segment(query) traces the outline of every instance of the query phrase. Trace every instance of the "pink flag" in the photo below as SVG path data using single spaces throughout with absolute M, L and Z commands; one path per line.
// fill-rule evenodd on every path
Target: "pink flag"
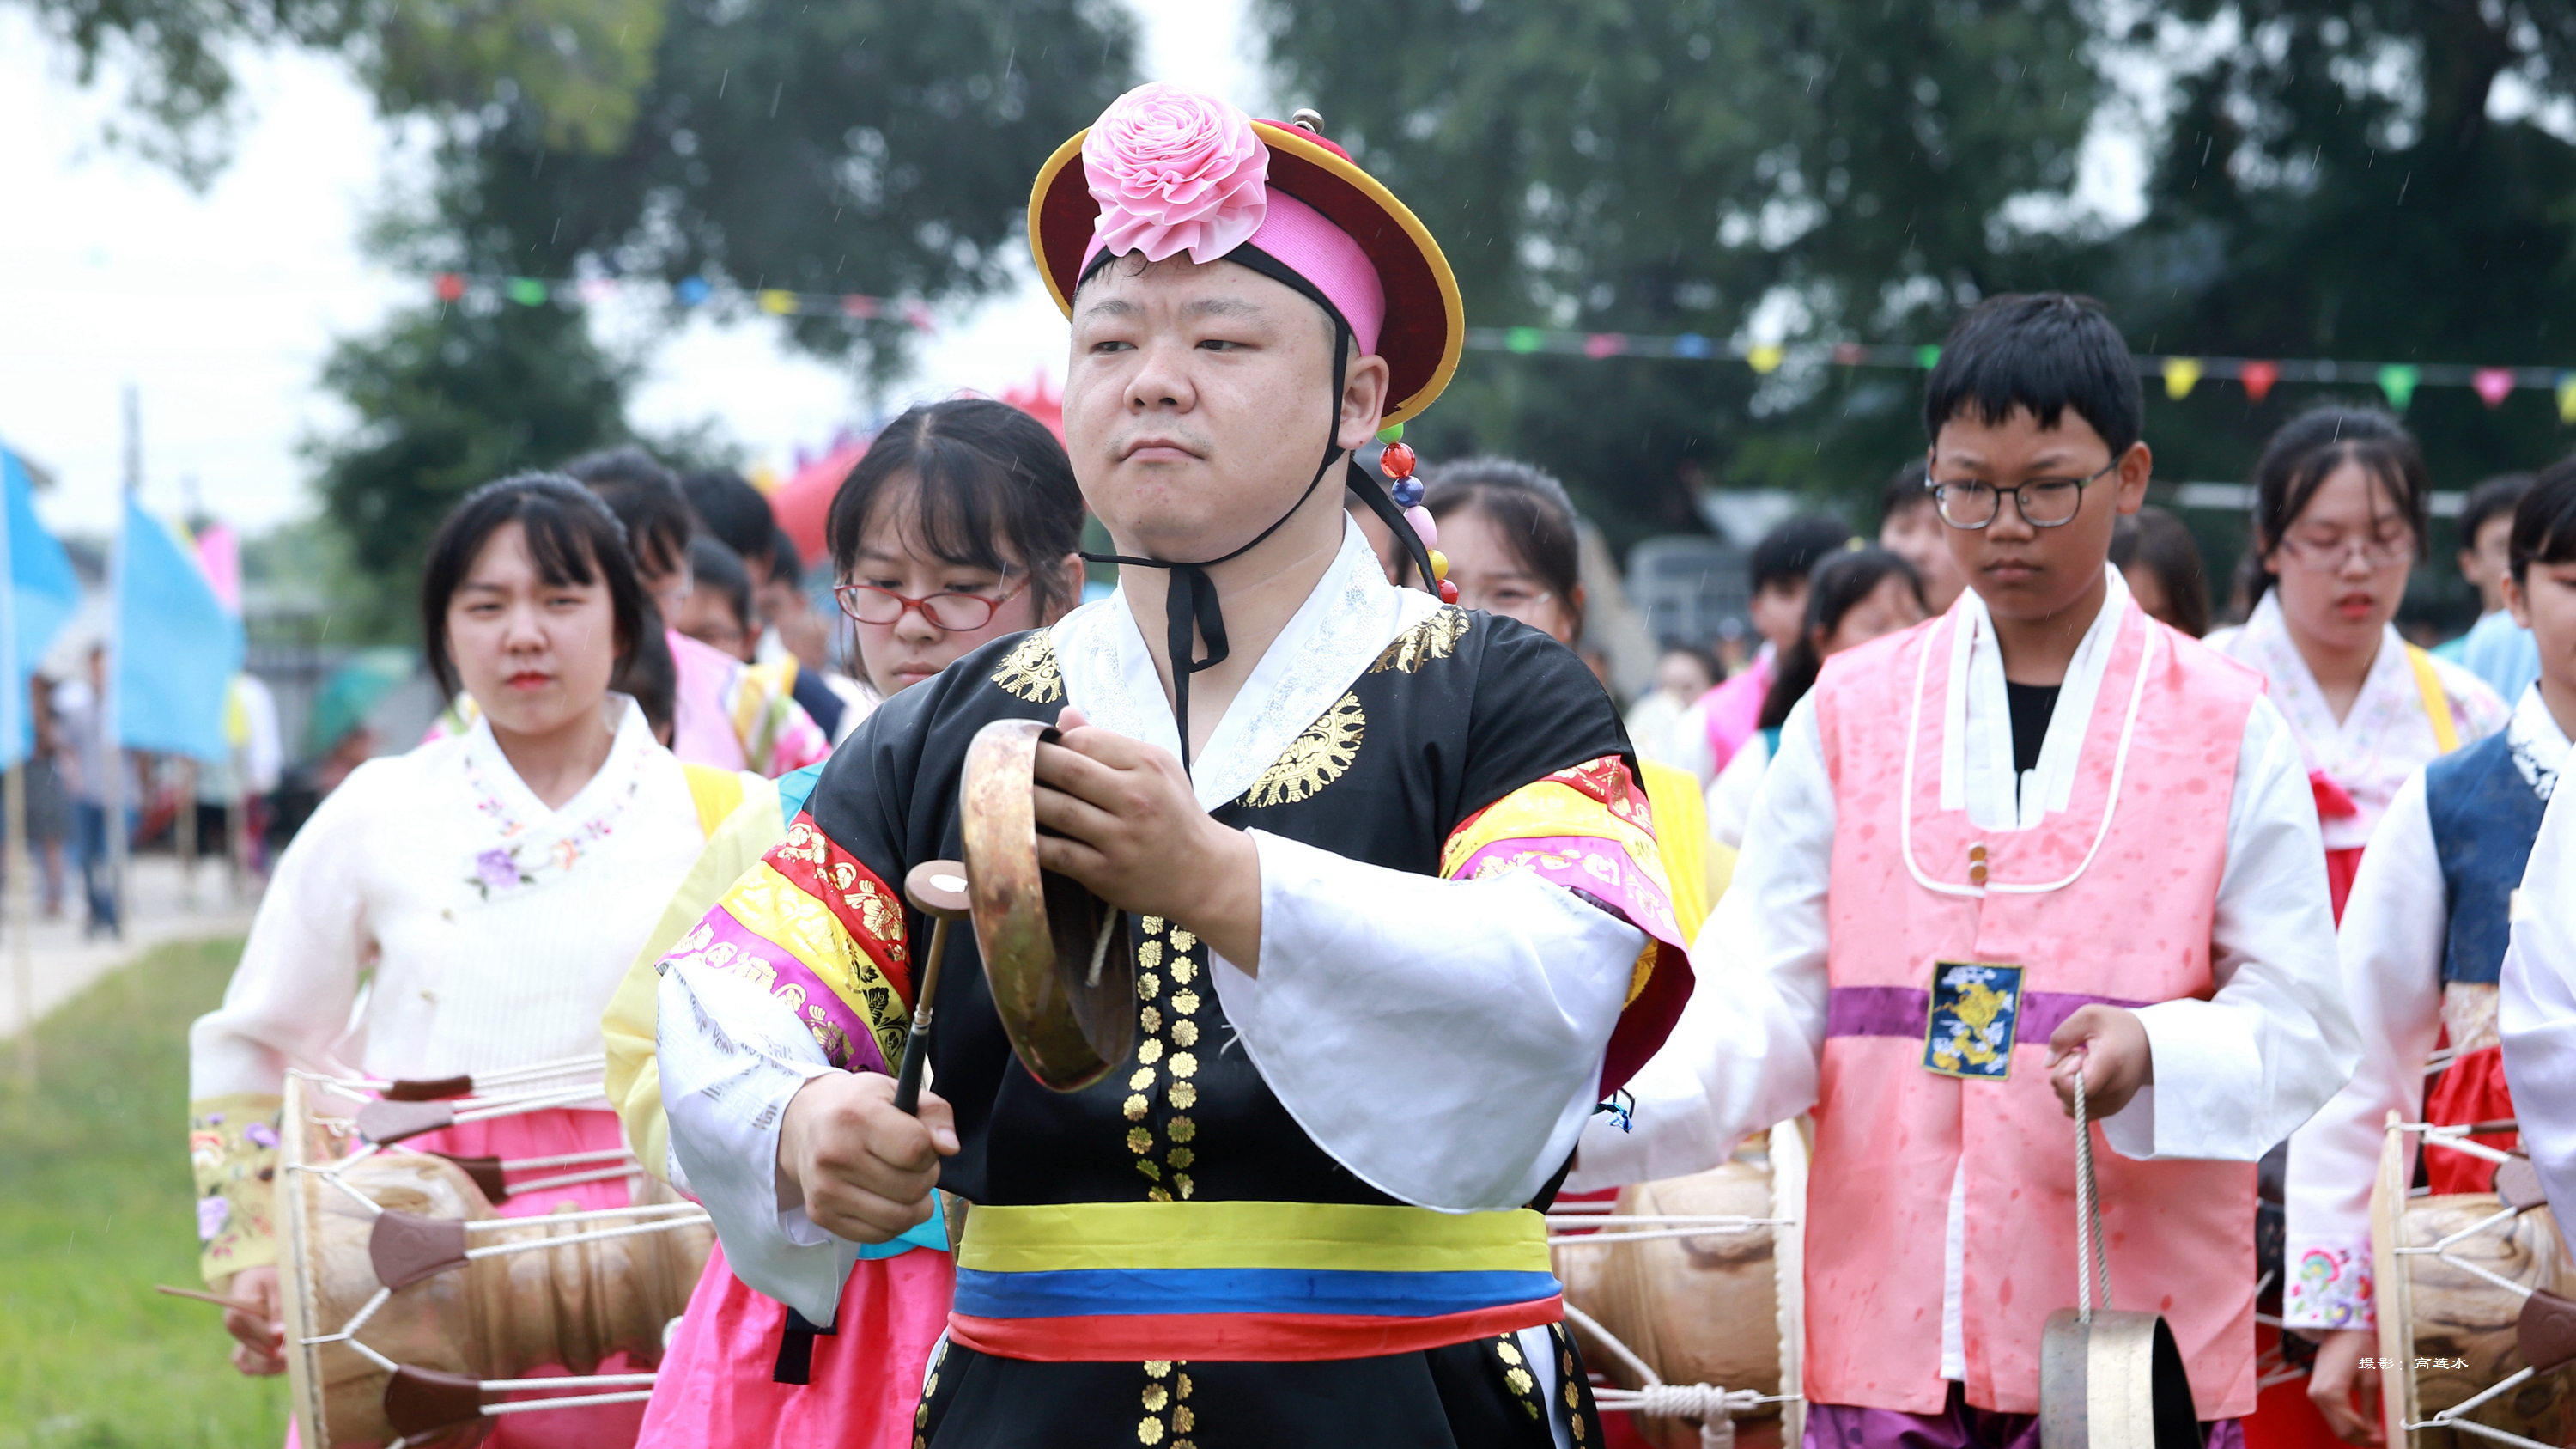
M 2500 406 L 2515 386 L 2515 374 L 2511 368 L 2492 367 L 2477 369 L 2473 375 L 2473 388 L 2490 409 Z
M 227 611 L 239 617 L 241 611 L 241 584 L 238 534 L 227 524 L 216 522 L 209 524 L 197 534 L 195 541 L 197 559 L 213 593 Z

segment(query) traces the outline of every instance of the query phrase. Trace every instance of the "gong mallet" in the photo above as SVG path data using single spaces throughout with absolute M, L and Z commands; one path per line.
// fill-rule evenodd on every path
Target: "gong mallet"
M 943 860 L 921 863 L 905 877 L 905 895 L 912 905 L 934 919 L 932 934 L 916 983 L 915 1011 L 897 1077 L 894 1104 L 903 1113 L 916 1116 L 926 1061 L 927 1038 L 932 1019 L 934 999 L 951 922 L 969 916 L 968 878 L 963 863 Z

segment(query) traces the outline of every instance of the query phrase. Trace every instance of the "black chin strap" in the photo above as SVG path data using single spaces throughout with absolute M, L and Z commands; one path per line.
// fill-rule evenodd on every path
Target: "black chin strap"
M 1217 588 L 1205 571 L 1240 557 L 1266 541 L 1307 504 L 1341 451 L 1338 442 L 1342 390 L 1353 335 L 1336 314 L 1335 357 L 1331 375 L 1333 398 L 1324 458 L 1297 503 L 1246 543 L 1219 557 L 1193 563 L 1087 552 L 1080 555 L 1087 562 L 1170 570 L 1166 601 L 1167 653 L 1172 670 L 1175 719 L 1185 771 L 1191 762 L 1189 702 L 1191 676 L 1226 661 L 1230 651 Z M 1205 656 L 1194 657 L 1194 633 L 1208 645 Z

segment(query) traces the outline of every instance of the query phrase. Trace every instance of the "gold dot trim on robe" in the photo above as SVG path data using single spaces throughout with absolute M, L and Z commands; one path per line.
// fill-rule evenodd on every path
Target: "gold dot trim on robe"
M 1489 1342 L 1501 1366 L 1504 1383 L 1532 1422 L 1542 1422 L 1545 1415 L 1545 1407 L 1537 1391 L 1535 1377 L 1528 1367 L 1515 1334 L 1504 1333 Z
M 1183 1361 L 1147 1361 L 1142 1366 L 1146 1378 L 1140 1398 L 1144 1414 L 1138 1423 L 1138 1441 L 1145 1446 L 1163 1446 L 1168 1442 L 1170 1449 L 1196 1449 L 1191 1435 L 1197 1423 L 1195 1406 L 1189 1402 L 1194 1386 Z
M 1196 1164 L 1196 1122 L 1188 1116 L 1169 1116 L 1156 1131 L 1154 1098 L 1158 1090 L 1172 1112 L 1185 1112 L 1196 1106 L 1198 1059 L 1193 1050 L 1202 1033 L 1194 1017 L 1202 1004 L 1201 994 L 1191 986 L 1203 967 L 1193 953 L 1201 945 L 1195 934 L 1158 917 L 1140 918 L 1145 939 L 1139 947 L 1139 962 L 1149 967 L 1137 976 L 1139 1043 L 1121 1114 L 1132 1124 L 1124 1139 L 1140 1175 L 1148 1182 L 1148 1201 L 1190 1200 L 1196 1184 L 1189 1170 Z M 1176 989 L 1165 998 L 1165 969 Z
M 1058 703 L 1066 697 L 1059 667 L 1048 632 L 1040 630 L 1030 634 L 1006 654 L 990 677 L 993 684 L 1017 698 L 1036 704 Z

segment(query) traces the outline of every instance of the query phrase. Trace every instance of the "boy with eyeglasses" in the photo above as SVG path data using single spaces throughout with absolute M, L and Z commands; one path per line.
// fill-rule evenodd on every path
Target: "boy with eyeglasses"
M 2252 673 L 2144 616 L 2107 560 L 2114 519 L 2141 507 L 2150 473 L 2139 384 L 2123 339 L 2094 303 L 2044 294 L 1992 298 L 1951 334 L 1926 390 L 1929 484 L 1968 589 L 1944 617 L 1835 657 L 1787 723 L 1730 892 L 1696 938 L 1694 962 L 1714 979 L 1635 1082 L 1634 1134 L 1587 1130 L 1572 1186 L 1662 1178 L 1715 1165 L 1746 1132 L 1810 1110 L 1816 1122 L 1804 1282 L 1807 1442 L 1836 1449 L 2035 1445 L 2043 1323 L 2077 1301 L 2074 1089 L 2080 1071 L 2090 1112 L 2114 1306 L 2162 1311 L 2172 1328 L 2212 1445 L 2242 1443 L 2235 1421 L 2254 1409 L 2254 1161 L 2329 1098 L 2353 1068 L 2356 1034 L 2342 1003 L 2314 808 L 2297 747 Z

